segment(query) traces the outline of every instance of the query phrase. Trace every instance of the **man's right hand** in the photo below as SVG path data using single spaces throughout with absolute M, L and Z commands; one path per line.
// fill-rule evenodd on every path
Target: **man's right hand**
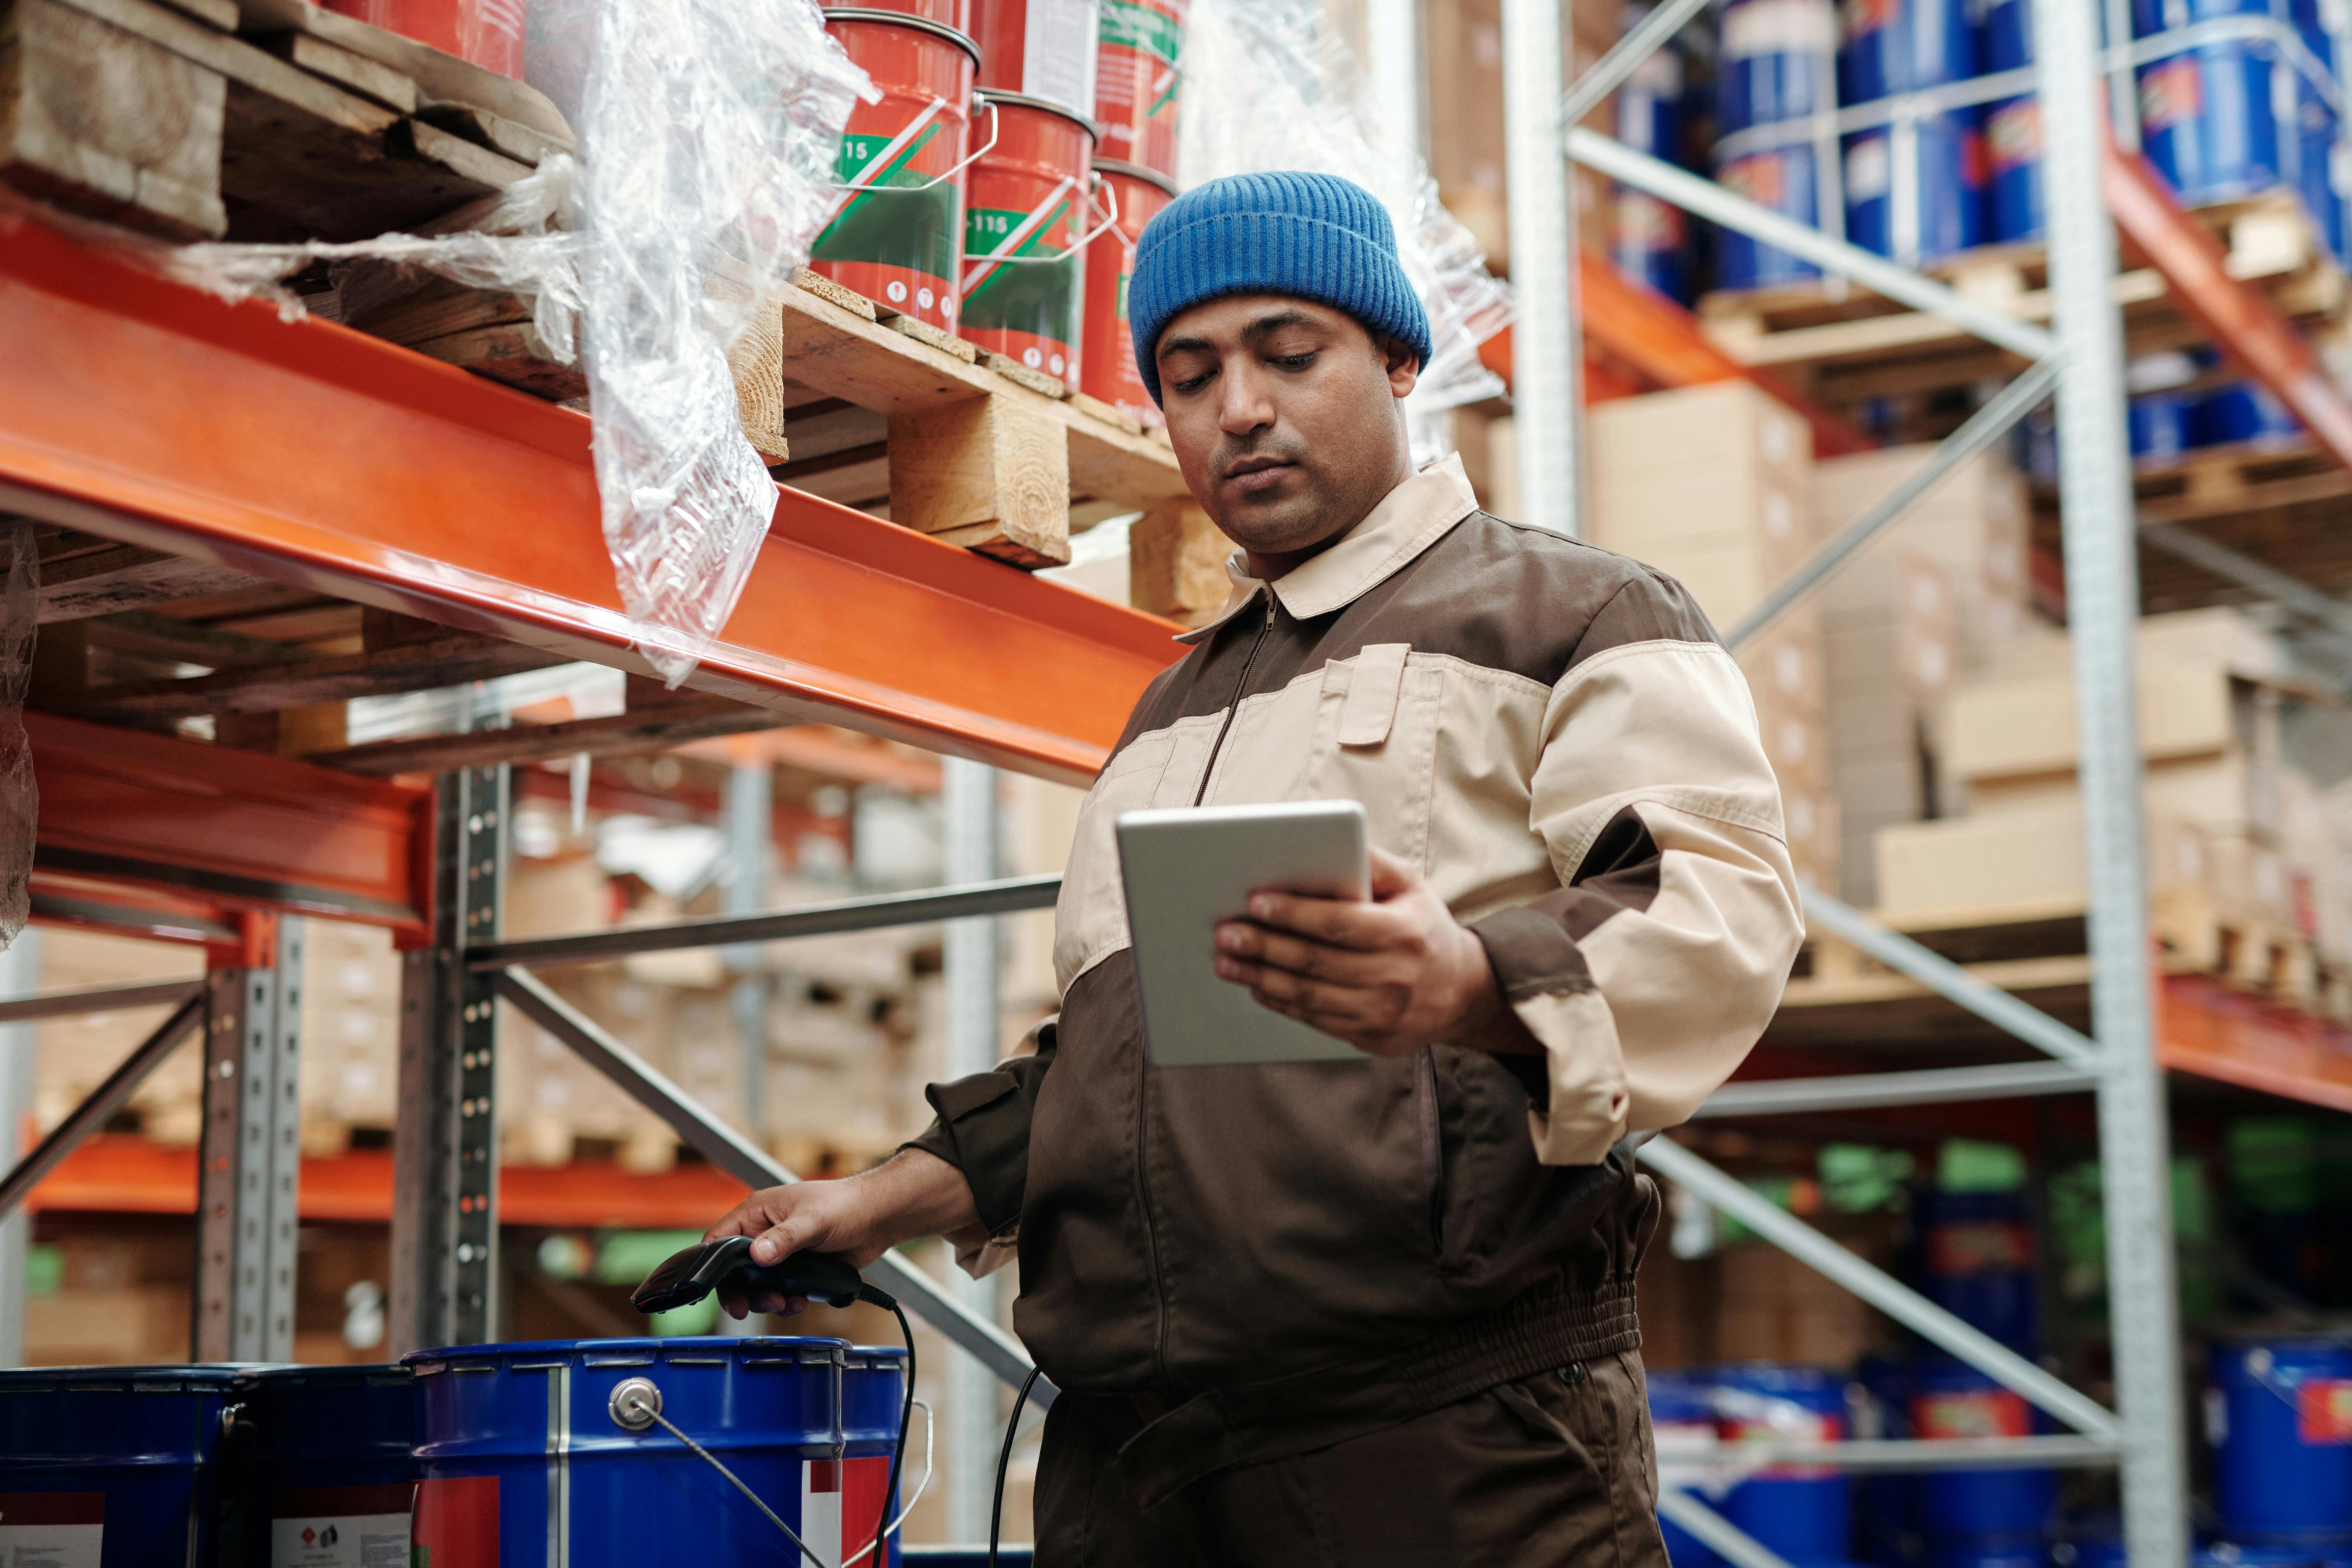
M 838 1254 L 863 1268 L 898 1243 L 923 1237 L 950 1234 L 980 1224 L 964 1175 L 953 1166 L 921 1150 L 907 1149 L 871 1171 L 841 1180 L 808 1181 L 754 1192 L 706 1233 L 706 1240 L 735 1236 L 752 1237 L 751 1261 L 767 1266 L 804 1249 Z M 805 1299 L 763 1296 L 754 1300 L 740 1293 L 721 1291 L 721 1305 L 739 1320 L 753 1310 L 793 1316 L 806 1308 Z

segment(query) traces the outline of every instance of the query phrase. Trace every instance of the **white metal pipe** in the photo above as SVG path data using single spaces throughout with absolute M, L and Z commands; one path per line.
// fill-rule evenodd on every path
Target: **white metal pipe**
M 941 1436 L 947 1538 L 965 1542 L 987 1539 L 1001 1424 L 995 1376 L 977 1360 L 959 1351 L 948 1356 Z M 984 916 L 949 921 L 944 933 L 945 1041 L 944 1079 L 951 1080 L 988 1071 L 998 1059 L 999 1005 L 997 921 Z M 986 883 L 996 874 L 997 772 L 989 765 L 957 758 L 943 758 L 944 874 L 950 884 Z M 948 1291 L 974 1314 L 993 1321 L 997 1315 L 996 1281 L 969 1279 L 950 1266 Z
M 1640 1146 L 1637 1157 L 1706 1205 L 1735 1218 L 1760 1237 L 2075 1429 L 2105 1442 L 2118 1440 L 2116 1417 L 2099 1404 L 1958 1318 L 1668 1137 L 1657 1137 Z
M 1957 1102 L 2091 1091 L 2099 1080 L 2092 1070 L 2056 1060 L 2021 1063 L 1909 1071 L 1741 1081 L 1725 1085 L 1699 1107 L 1693 1119 L 1811 1112 Z
M 1713 1509 L 1678 1487 L 1667 1483 L 1657 1489 L 1657 1512 L 1738 1568 L 1791 1568 L 1788 1562 L 1738 1528 Z
M 1642 64 L 1709 4 L 1709 0 L 1667 0 L 1648 11 L 1594 65 L 1580 75 L 1564 95 L 1560 121 L 1571 125 L 1581 120 L 1631 78 Z
M 37 1029 L 33 1022 L 20 1021 L 0 1026 L 0 1171 L 13 1167 L 22 1153 L 18 1135 L 34 1104 Z M 0 1368 L 24 1365 L 30 1215 L 20 1209 L 0 1215 Z M 36 990 L 39 983 L 41 931 L 27 924 L 0 957 L 0 991 L 19 994 Z
M 1575 314 L 1577 244 L 1572 211 L 1572 173 L 1562 162 L 1561 7 L 1557 0 L 1502 0 L 1510 274 L 1516 296 L 1512 395 L 1522 522 L 1574 537 L 1584 532 L 1581 492 L 1580 352 Z
M 1742 232 L 1870 289 L 1886 298 L 1946 320 L 1987 341 L 2032 361 L 2048 357 L 2056 341 L 2044 330 L 1985 307 L 1889 260 L 1736 195 L 1721 186 L 1592 131 L 1573 127 L 1565 133 L 1569 155 L 1577 162 L 1714 222 Z
M 2155 1014 L 2146 900 L 2135 647 L 2139 604 L 2136 508 L 2126 434 L 2122 326 L 2112 291 L 2117 242 L 2104 203 L 2097 25 L 2089 6 L 2044 4 L 2034 6 L 2052 295 L 2065 360 L 2057 400 L 2062 524 L 2078 717 L 2078 771 L 2084 805 L 2093 1022 L 2105 1064 L 2098 1101 L 2110 1327 L 2124 1449 L 2122 1485 L 2126 1548 L 2136 1568 L 2175 1568 L 2188 1558 L 2187 1475 L 2169 1188 L 2169 1144 L 2163 1077 L 2155 1054 Z
M 730 917 L 755 914 L 767 909 L 773 863 L 772 767 L 762 758 L 739 758 L 730 768 L 723 801 L 723 824 L 727 847 L 727 867 L 721 890 L 721 910 Z M 761 946 L 748 943 L 729 947 L 722 956 L 735 978 L 729 996 L 741 1064 L 741 1121 L 748 1136 L 759 1143 L 766 1137 L 765 1089 L 768 1062 L 768 1013 L 772 989 Z

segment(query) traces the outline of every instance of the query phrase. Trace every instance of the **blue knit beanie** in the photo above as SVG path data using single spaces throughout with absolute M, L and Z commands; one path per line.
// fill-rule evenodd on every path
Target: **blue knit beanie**
M 1230 176 L 1208 182 L 1178 197 L 1150 221 L 1141 235 L 1129 289 L 1129 312 L 1138 368 L 1156 404 L 1164 402 L 1154 352 L 1166 324 L 1192 306 L 1236 293 L 1274 293 L 1311 300 L 1344 311 L 1370 330 L 1412 347 L 1425 367 L 1432 353 L 1431 329 L 1421 301 L 1401 266 L 1390 216 L 1362 187 L 1337 176 L 1304 172 L 1274 172 Z

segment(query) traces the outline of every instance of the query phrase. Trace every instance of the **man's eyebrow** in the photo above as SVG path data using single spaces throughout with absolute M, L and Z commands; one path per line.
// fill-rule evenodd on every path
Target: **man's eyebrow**
M 1207 341 L 1198 337 L 1181 337 L 1163 341 L 1156 351 L 1155 359 L 1163 359 L 1171 354 L 1185 352 L 1214 353 L 1213 345 Z
M 1255 320 L 1244 329 L 1241 334 L 1244 341 L 1253 342 L 1283 329 L 1297 326 L 1311 327 L 1317 324 L 1313 318 L 1297 309 L 1287 309 L 1270 313 Z

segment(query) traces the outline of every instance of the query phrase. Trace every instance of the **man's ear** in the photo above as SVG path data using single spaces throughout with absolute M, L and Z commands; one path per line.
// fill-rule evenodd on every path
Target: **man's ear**
M 1393 397 L 1402 400 L 1414 390 L 1423 367 L 1415 349 L 1382 333 L 1377 341 Z

